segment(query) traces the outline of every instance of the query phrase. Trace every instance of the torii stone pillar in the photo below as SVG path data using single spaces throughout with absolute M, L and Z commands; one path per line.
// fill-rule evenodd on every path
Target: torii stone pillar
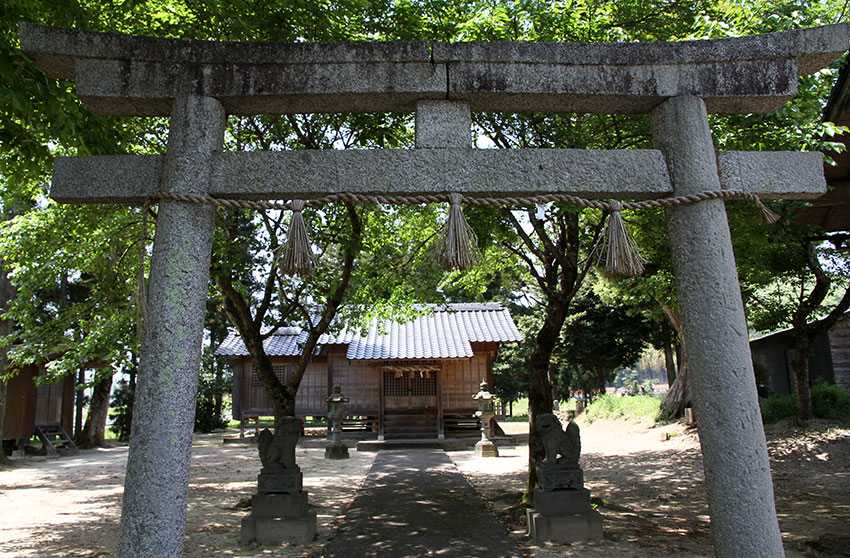
M 159 207 L 149 283 L 148 312 L 143 338 L 123 500 L 119 553 L 121 557 L 146 558 L 157 556 L 181 556 L 183 551 L 190 459 L 196 395 L 201 352 L 215 211 L 211 206 L 163 200 Z M 185 194 L 205 195 L 208 188 L 212 154 L 221 150 L 226 116 L 220 102 L 208 97 L 182 96 L 175 100 L 161 182 L 164 191 Z
M 397 196 L 455 192 L 476 198 L 569 194 L 594 199 L 648 199 L 703 190 L 740 189 L 770 199 L 807 199 L 825 193 L 821 155 L 816 153 L 713 152 L 706 113 L 770 113 L 795 96 L 798 76 L 815 72 L 846 52 L 850 26 L 843 24 L 731 39 L 639 44 L 358 42 L 343 44 L 220 43 L 89 33 L 24 23 L 20 25 L 21 46 L 49 76 L 76 80 L 76 92 L 96 113 L 120 116 L 172 116 L 168 155 L 57 158 L 50 196 L 62 203 L 140 203 L 162 191 L 247 199 L 309 199 L 337 193 Z M 691 368 L 717 556 L 782 556 L 764 437 L 758 413 L 744 318 L 723 202 L 711 201 L 669 210 L 669 230 Z M 195 385 L 198 371 L 213 212 L 208 207 L 161 202 L 150 282 L 149 310 L 126 483 L 120 550 L 121 557 L 176 558 L 182 553 Z M 363 112 L 417 112 L 416 149 L 220 153 L 225 115 Z M 652 114 L 655 150 L 470 149 L 469 111 L 631 113 Z
M 684 332 L 688 345 L 689 376 L 702 450 L 716 555 L 726 557 L 776 557 L 785 556 L 775 510 L 772 481 L 749 346 L 748 332 L 724 203 L 719 199 L 667 209 L 669 238 Z M 669 98 L 651 113 L 654 144 L 664 153 L 668 162 L 675 195 L 685 195 L 720 189 L 715 151 L 704 102 L 699 97 Z

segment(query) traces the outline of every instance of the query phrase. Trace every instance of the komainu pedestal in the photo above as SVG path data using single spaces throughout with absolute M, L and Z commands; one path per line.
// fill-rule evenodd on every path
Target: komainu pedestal
M 263 466 L 258 476 L 258 491 L 252 498 L 252 514 L 242 520 L 241 537 L 243 542 L 257 542 L 263 544 L 280 544 L 285 542 L 303 544 L 311 542 L 315 536 L 317 528 L 316 513 L 308 510 L 308 493 L 303 488 L 303 474 L 296 464 L 294 454 L 301 427 L 300 419 L 293 417 L 283 417 L 276 422 L 274 436 L 266 428 L 260 435 L 258 442 L 260 456 Z
M 580 438 L 578 426 L 572 420 L 564 431 L 556 415 L 545 414 L 537 417 L 535 428 L 542 433 L 547 457 L 537 468 L 541 486 L 535 489 L 535 507 L 527 510 L 529 536 L 538 543 L 549 542 L 564 544 L 587 540 L 601 540 L 603 536 L 601 515 L 591 508 L 590 493 L 583 485 L 583 472 L 578 463 L 580 452 Z

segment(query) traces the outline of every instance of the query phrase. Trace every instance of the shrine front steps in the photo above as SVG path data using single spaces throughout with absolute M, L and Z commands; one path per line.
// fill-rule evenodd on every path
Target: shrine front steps
M 434 438 L 376 440 L 374 439 L 363 440 L 351 439 L 344 434 L 342 441 L 351 449 L 368 452 L 376 452 L 382 450 L 411 449 L 441 449 L 445 451 L 455 451 L 472 450 L 474 445 L 481 439 L 477 437 L 447 438 L 441 440 Z M 307 437 L 299 439 L 298 448 L 325 448 L 332 442 L 325 437 Z M 519 436 L 496 436 L 491 439 L 498 445 L 510 447 L 527 443 L 527 435 Z M 223 444 L 256 444 L 255 437 L 249 436 L 244 438 L 232 437 L 223 438 Z
M 480 438 L 447 438 L 442 440 L 436 439 L 400 439 L 378 440 L 364 440 L 357 442 L 356 447 L 357 451 L 373 451 L 411 449 L 441 449 L 445 451 L 457 451 L 470 450 L 478 442 Z M 517 439 L 510 437 L 494 437 L 493 440 L 497 445 L 504 446 L 517 446 Z

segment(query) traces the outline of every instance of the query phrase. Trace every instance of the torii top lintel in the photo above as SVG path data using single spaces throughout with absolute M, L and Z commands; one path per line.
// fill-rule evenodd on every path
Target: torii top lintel
M 142 37 L 97 33 L 20 23 L 21 48 L 50 76 L 76 80 L 77 95 L 99 114 L 137 116 L 170 116 L 172 100 L 183 93 L 216 97 L 230 114 L 337 112 L 413 112 L 416 101 L 434 99 L 468 101 L 472 111 L 631 113 L 648 113 L 667 98 L 684 94 L 703 98 L 710 113 L 762 113 L 775 111 L 796 94 L 797 77 L 815 72 L 847 51 L 850 25 L 842 24 L 737 38 L 665 43 L 454 43 L 434 42 L 258 43 L 218 42 Z

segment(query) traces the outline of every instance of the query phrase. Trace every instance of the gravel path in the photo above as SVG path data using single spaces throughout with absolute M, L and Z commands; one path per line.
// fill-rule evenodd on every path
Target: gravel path
M 439 556 L 443 558 L 521 558 L 520 552 L 507 535 L 505 528 L 487 508 L 480 495 L 475 492 L 442 450 L 400 450 L 380 452 L 341 527 L 326 553 L 324 558 L 417 558 L 427 556 Z

